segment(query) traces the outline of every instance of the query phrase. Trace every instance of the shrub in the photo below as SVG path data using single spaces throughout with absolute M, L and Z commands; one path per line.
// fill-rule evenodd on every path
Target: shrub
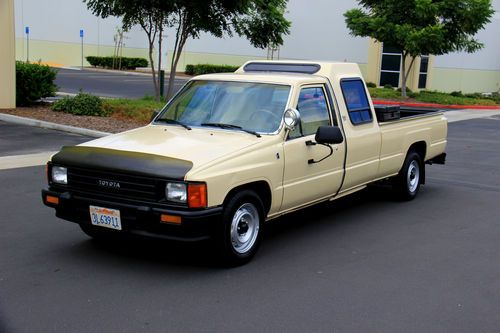
M 374 83 L 372 82 L 368 82 L 366 83 L 367 87 L 371 88 L 375 88 L 378 86 Z
M 60 111 L 76 115 L 95 116 L 107 116 L 110 112 L 103 107 L 102 101 L 99 97 L 89 94 L 80 92 L 79 94 L 73 97 L 69 97 L 67 96 L 60 100 L 54 103 L 52 107 L 54 111 Z
M 113 59 L 115 59 L 115 68 L 119 68 L 118 67 L 120 63 L 122 69 L 135 69 L 138 67 L 148 67 L 148 62 L 145 58 L 123 57 L 119 57 L 115 58 L 111 57 L 107 57 L 87 56 L 86 59 L 89 63 L 91 65 L 95 67 L 100 67 L 113 69 Z
M 487 96 L 482 95 L 484 94 L 478 93 L 467 93 L 469 94 L 464 94 L 465 97 L 476 99 L 487 98 Z
M 462 92 L 460 91 L 454 91 L 450 93 L 451 96 L 458 97 L 462 97 L 464 96 Z
M 57 71 L 45 65 L 26 63 L 18 61 L 16 63 L 16 104 L 20 106 L 29 105 L 37 101 L 41 98 L 46 97 L 55 96 L 57 86 L 53 83 L 56 77 Z
M 406 90 L 407 94 L 414 92 L 408 87 L 406 87 Z M 398 92 L 402 92 L 402 88 L 398 88 L 397 90 Z
M 393 86 L 390 84 L 385 84 L 384 87 L 384 89 L 393 89 Z
M 198 75 L 214 73 L 232 72 L 236 71 L 239 67 L 239 66 L 224 65 L 202 64 L 195 64 L 197 65 L 188 64 L 185 68 L 185 73 L 189 75 Z

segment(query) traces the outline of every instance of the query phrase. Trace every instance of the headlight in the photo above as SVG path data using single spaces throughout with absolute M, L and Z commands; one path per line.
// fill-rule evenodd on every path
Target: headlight
M 51 170 L 51 177 L 53 182 L 59 184 L 67 184 L 67 168 L 63 167 L 55 166 L 53 166 Z
M 186 184 L 182 183 L 167 183 L 166 185 L 165 192 L 165 196 L 168 201 L 170 201 L 180 203 L 186 203 L 187 195 L 187 191 Z

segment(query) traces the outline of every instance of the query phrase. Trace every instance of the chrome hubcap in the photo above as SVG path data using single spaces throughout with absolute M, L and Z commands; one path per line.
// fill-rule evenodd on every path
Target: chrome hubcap
M 255 243 L 257 238 L 260 226 L 259 215 L 256 207 L 250 203 L 245 203 L 235 211 L 232 221 L 230 234 L 232 247 L 238 253 L 243 254 L 249 251 Z
M 415 192 L 419 184 L 419 165 L 417 161 L 413 160 L 410 164 L 407 175 L 407 183 L 408 189 L 411 193 Z

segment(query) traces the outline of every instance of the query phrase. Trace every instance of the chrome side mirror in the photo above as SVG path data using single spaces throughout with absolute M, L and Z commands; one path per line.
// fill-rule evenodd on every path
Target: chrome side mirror
M 296 109 L 290 108 L 285 111 L 284 116 L 284 123 L 286 128 L 290 130 L 293 130 L 300 120 L 300 114 L 298 110 Z

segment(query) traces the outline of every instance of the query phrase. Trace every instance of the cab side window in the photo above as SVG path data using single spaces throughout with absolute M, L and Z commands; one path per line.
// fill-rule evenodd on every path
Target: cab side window
M 301 90 L 297 106 L 298 111 L 300 112 L 301 118 L 300 122 L 293 131 L 289 133 L 289 138 L 293 138 L 315 134 L 319 126 L 326 125 L 330 125 L 330 119 L 328 107 L 324 90 L 320 87 L 308 87 Z
M 352 124 L 356 125 L 361 124 L 368 123 L 372 121 L 372 115 L 370 107 L 363 82 L 359 79 L 345 79 L 341 81 L 341 87 L 343 95 L 348 111 L 350 119 Z

